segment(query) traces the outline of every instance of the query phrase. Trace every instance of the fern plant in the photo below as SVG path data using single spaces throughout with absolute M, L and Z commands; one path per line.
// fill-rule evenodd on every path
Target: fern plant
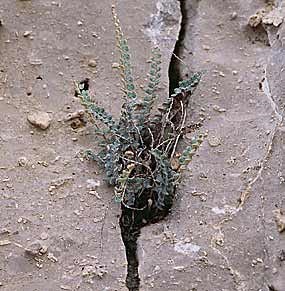
M 121 110 L 120 118 L 116 121 L 105 109 L 100 107 L 90 96 L 88 80 L 76 84 L 76 95 L 81 98 L 81 103 L 94 120 L 101 122 L 102 126 L 96 126 L 96 132 L 103 137 L 100 143 L 102 150 L 98 153 L 93 153 L 90 149 L 87 153 L 88 157 L 98 161 L 105 170 L 107 179 L 110 185 L 114 186 L 115 192 L 115 200 L 122 204 L 122 214 L 120 222 L 123 240 L 127 249 L 128 267 L 127 285 L 130 290 L 138 290 L 139 280 L 137 268 L 137 256 L 129 251 L 136 242 L 140 228 L 144 225 L 158 220 L 166 215 L 172 206 L 175 193 L 175 189 L 180 177 L 180 171 L 192 158 L 202 141 L 201 136 L 191 141 L 189 145 L 177 159 L 177 143 L 183 135 L 186 119 L 186 110 L 190 97 L 201 79 L 201 73 L 196 73 L 189 79 L 181 81 L 172 95 L 168 96 L 157 112 L 155 112 L 154 104 L 157 97 L 157 90 L 160 83 L 161 72 L 161 54 L 158 48 L 153 48 L 148 78 L 148 82 L 141 97 L 137 93 L 132 72 L 130 51 L 127 40 L 124 36 L 114 6 L 112 10 L 115 25 L 117 46 L 120 54 L 120 71 L 124 101 Z M 172 167 L 172 159 L 176 159 L 179 167 Z

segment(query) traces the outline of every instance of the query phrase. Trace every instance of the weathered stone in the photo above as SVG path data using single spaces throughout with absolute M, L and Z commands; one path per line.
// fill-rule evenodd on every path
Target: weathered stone
M 27 165 L 28 161 L 29 160 L 25 157 L 23 156 L 19 158 L 18 161 L 18 165 L 21 167 L 25 167 Z
M 284 231 L 285 229 L 285 216 L 281 210 L 282 209 L 277 209 L 273 211 L 274 217 L 278 230 L 280 233 Z
M 25 253 L 30 256 L 36 256 L 41 254 L 41 250 L 42 250 L 44 246 L 41 242 L 41 241 L 36 240 L 36 241 L 31 242 L 25 249 Z
M 90 59 L 88 63 L 88 66 L 94 68 L 97 66 L 97 61 L 94 59 Z
M 31 113 L 30 113 L 27 118 L 28 121 L 33 125 L 39 128 L 44 130 L 48 128 L 50 126 L 52 119 L 50 115 L 46 112 L 39 111 Z

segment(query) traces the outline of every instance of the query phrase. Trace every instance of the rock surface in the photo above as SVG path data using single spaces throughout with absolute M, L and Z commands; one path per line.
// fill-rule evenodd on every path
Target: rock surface
M 275 12 L 261 18 L 255 28 L 248 25 L 250 17 L 266 7 L 263 0 L 238 1 L 184 0 L 187 18 L 182 21 L 178 2 L 172 0 L 120 1 L 117 8 L 124 32 L 129 40 L 137 85 L 141 89 L 147 75 L 151 47 L 159 44 L 163 53 L 162 81 L 159 93 L 162 99 L 168 92 L 168 66 L 181 23 L 186 26 L 181 67 L 183 75 L 190 74 L 189 70 L 203 72 L 203 79 L 191 102 L 187 123 L 205 120 L 201 132 L 208 132 L 208 137 L 184 174 L 173 213 L 163 222 L 144 228 L 140 241 L 140 270 L 143 291 L 252 291 L 285 290 L 284 274 L 285 268 L 282 252 L 285 248 L 284 233 L 278 231 L 273 213 L 277 209 L 285 209 L 284 190 L 285 173 L 284 134 L 285 51 L 284 4 L 276 0 Z M 82 118 L 80 102 L 73 97 L 73 81 L 89 78 L 91 91 L 97 101 L 115 116 L 119 116 L 121 79 L 118 75 L 118 55 L 115 49 L 115 36 L 111 13 L 111 4 L 105 1 L 45 0 L 15 1 L 1 0 L 0 19 L 4 21 L 0 31 L 0 113 L 0 209 L 0 286 L 4 291 L 109 290 L 126 291 L 124 284 L 126 270 L 124 249 L 118 227 L 119 205 L 114 203 L 112 190 L 103 181 L 104 177 L 95 164 L 83 160 L 83 152 L 95 144 L 96 136 L 91 125 L 81 121 L 80 126 L 72 126 L 71 121 Z M 32 131 L 25 118 L 32 108 L 40 108 L 53 113 L 53 129 L 40 134 Z M 29 245 L 30 255 L 26 255 L 23 247 Z M 91 67 L 87 64 L 95 57 L 96 61 Z M 185 143 L 192 138 L 188 132 Z M 37 120 L 37 126 L 42 126 L 42 122 Z
M 0 31 L 0 50 L 1 54 L 0 75 L 0 184 L 0 240 L 9 239 L 10 244 L 0 246 L 0 281 L 5 291 L 58 290 L 116 290 L 125 291 L 124 282 L 126 273 L 125 254 L 118 226 L 118 217 L 120 213 L 120 206 L 114 202 L 112 189 L 105 184 L 103 176 L 96 165 L 83 159 L 85 150 L 94 146 L 97 138 L 90 122 L 86 123 L 79 100 L 74 98 L 73 85 L 74 80 L 90 79 L 90 90 L 96 101 L 112 114 L 118 116 L 121 103 L 121 90 L 120 77 L 117 66 L 119 60 L 115 40 L 115 31 L 112 19 L 110 2 L 84 0 L 79 2 L 75 0 L 50 1 L 43 0 L 17 1 L 1 0 L 0 19 L 4 21 Z M 149 0 L 143 1 L 118 1 L 117 10 L 123 30 L 129 41 L 135 78 L 140 95 L 149 69 L 149 61 L 154 44 L 144 31 L 158 12 L 156 2 Z M 163 45 L 169 44 L 163 55 L 162 80 L 160 90 L 163 99 L 168 92 L 168 70 L 170 55 L 177 39 L 180 22 L 180 12 L 172 10 L 173 16 L 168 14 L 168 18 L 176 23 L 168 23 L 165 29 L 169 32 Z M 44 111 L 52 113 L 52 129 L 41 132 L 34 130 L 26 120 L 28 114 L 34 108 L 40 108 Z M 37 247 L 31 256 L 25 255 L 24 246 L 39 239 L 49 246 L 44 255 L 37 256 Z M 32 121 L 34 125 L 46 128 L 50 122 L 46 114 L 44 119 L 33 116 Z M 91 267 L 96 271 L 83 277 L 82 270 L 88 271 Z M 9 234 L 1 234 L 3 228 L 10 230 Z M 177 2 L 174 7 L 180 8 Z
M 259 29 L 247 27 L 249 17 L 265 6 L 264 1 L 216 1 L 214 6 L 211 1 L 194 1 L 186 1 L 189 16 L 184 43 L 184 61 L 190 66 L 191 70 L 204 72 L 200 86 L 193 96 L 192 115 L 188 120 L 198 121 L 202 113 L 205 119 L 202 131 L 208 131 L 208 137 L 219 137 L 222 142 L 218 147 L 211 146 L 211 141 L 203 143 L 197 155 L 192 161 L 178 190 L 178 200 L 172 214 L 164 223 L 145 228 L 141 237 L 141 271 L 146 289 L 159 291 L 172 290 L 182 291 L 197 290 L 219 291 L 224 290 L 237 290 L 241 291 L 258 290 L 285 290 L 284 273 L 284 262 L 280 262 L 278 258 L 281 250 L 285 248 L 284 233 L 278 231 L 272 211 L 284 208 L 284 171 L 285 167 L 284 152 L 284 77 L 284 23 L 274 30 L 269 26 Z M 177 251 L 176 245 L 195 245 L 199 252 Z M 207 200 L 190 194 L 194 191 L 207 193 Z M 226 112 L 218 113 L 212 105 L 217 105 L 221 108 L 227 108 Z M 156 266 L 164 271 L 156 273 L 152 272 Z M 182 273 L 177 271 L 177 266 L 185 266 Z M 231 19 L 234 11 L 238 16 Z M 189 73 L 185 67 L 184 74 Z

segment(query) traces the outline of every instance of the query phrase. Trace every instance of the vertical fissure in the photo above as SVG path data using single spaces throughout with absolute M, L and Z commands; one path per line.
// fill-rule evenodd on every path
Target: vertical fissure
M 148 210 L 144 211 L 138 211 L 129 209 L 122 205 L 122 210 L 120 220 L 120 226 L 122 239 L 124 244 L 127 261 L 127 270 L 126 285 L 129 291 L 140 291 L 139 262 L 137 251 L 137 242 L 141 232 L 141 228 L 149 224 L 155 223 L 163 219 L 168 214 L 168 210 L 157 210 L 152 207 Z M 188 22 L 188 14 L 186 6 L 187 0 L 180 0 L 180 7 L 182 18 L 180 30 L 178 39 L 176 43 L 172 57 L 170 61 L 168 74 L 169 76 L 169 95 L 179 86 L 179 81 L 183 78 L 180 58 L 182 57 L 183 51 L 183 44 L 186 33 L 186 29 Z
M 185 38 L 188 21 L 188 19 L 187 0 L 178 0 L 180 4 L 180 8 L 182 17 L 180 31 L 178 37 L 178 39 L 175 45 L 173 53 L 170 61 L 168 73 L 169 77 L 169 94 L 173 93 L 175 88 L 179 87 L 179 82 L 183 77 L 181 65 L 181 59 L 183 55 L 184 47 L 184 40 Z

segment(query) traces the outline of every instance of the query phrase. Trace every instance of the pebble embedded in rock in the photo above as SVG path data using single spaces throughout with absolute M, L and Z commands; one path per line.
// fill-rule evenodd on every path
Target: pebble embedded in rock
M 62 285 L 59 287 L 63 290 L 72 290 L 72 287 L 66 285 Z
M 211 49 L 210 46 L 206 45 L 202 45 L 202 48 L 207 51 L 209 51 Z
M 93 179 L 89 179 L 85 182 L 87 182 L 87 188 L 90 190 L 94 190 L 101 185 L 101 182 L 99 180 L 97 181 Z
M 23 156 L 19 158 L 18 161 L 18 165 L 21 167 L 25 167 L 27 165 L 28 161 L 29 160 L 25 157 Z
M 48 113 L 46 112 L 39 111 L 31 113 L 30 113 L 27 118 L 28 121 L 33 125 L 39 128 L 44 130 L 48 128 L 50 126 L 52 119 Z
M 97 63 L 95 59 L 90 59 L 88 63 L 88 66 L 94 68 L 97 66 Z
M 0 240 L 0 246 L 4 246 L 12 244 L 10 243 L 12 242 L 6 239 L 4 240 Z
M 26 93 L 28 96 L 32 95 L 32 87 L 28 87 Z
M 44 240 L 48 239 L 48 234 L 46 232 L 42 232 L 44 233 L 41 233 L 40 237 L 43 241 Z
M 25 249 L 25 253 L 28 255 L 33 256 L 37 256 L 37 255 L 41 254 L 41 251 L 43 248 L 44 247 L 41 242 L 37 240 L 38 241 L 31 242 Z
M 284 231 L 285 231 L 285 216 L 282 210 L 281 209 L 277 209 L 273 211 L 274 217 L 277 227 L 277 228 L 279 232 L 280 233 Z
M 31 35 L 32 31 L 25 31 L 23 34 L 24 37 L 27 37 Z
M 210 136 L 212 137 L 208 137 L 208 142 L 211 147 L 216 147 L 220 145 L 221 143 L 221 142 L 220 138 L 219 138 L 215 136 Z
M 238 14 L 236 13 L 238 12 L 233 11 L 235 12 L 232 12 L 231 16 L 230 14 L 230 20 L 235 20 L 236 19 Z
M 217 105 L 213 105 L 213 110 L 214 110 L 221 113 L 224 112 L 226 112 L 226 109 L 222 108 L 221 107 Z
M 58 258 L 56 257 L 55 256 L 53 253 L 48 253 L 47 257 L 50 261 L 54 263 L 58 262 Z
M 112 66 L 112 68 L 117 68 L 115 69 L 120 68 L 120 64 L 118 63 L 113 63 Z
M 251 16 L 250 17 L 248 23 L 248 25 L 254 28 L 258 26 L 262 21 L 262 17 L 263 17 L 262 13 L 257 12 L 257 13 Z
M 45 245 L 42 245 L 42 247 L 39 252 L 41 253 L 39 254 L 43 254 L 47 253 L 48 249 L 49 248 Z

